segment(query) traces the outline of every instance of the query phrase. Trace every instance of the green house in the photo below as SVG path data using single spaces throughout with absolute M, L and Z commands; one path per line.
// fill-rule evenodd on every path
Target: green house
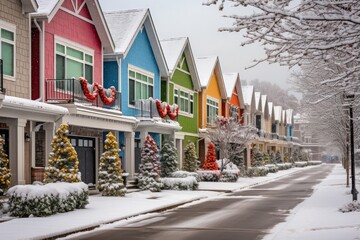
M 188 141 L 193 141 L 198 150 L 198 91 L 200 91 L 200 82 L 189 40 L 187 37 L 181 37 L 161 40 L 161 44 L 170 73 L 170 77 L 169 81 L 162 81 L 161 92 L 161 100 L 171 104 L 176 103 L 179 107 L 178 121 L 182 129 L 175 133 L 175 142 L 178 152 L 180 167 L 182 166 L 183 155 L 184 149 Z

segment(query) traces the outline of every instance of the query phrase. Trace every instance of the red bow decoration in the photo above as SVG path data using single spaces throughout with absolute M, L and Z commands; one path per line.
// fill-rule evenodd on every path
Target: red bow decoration
M 87 86 L 87 81 L 85 78 L 81 77 L 79 78 L 82 90 L 84 94 L 87 99 L 92 101 L 95 100 L 98 95 L 100 95 L 100 98 L 102 102 L 106 105 L 110 105 L 115 102 L 116 96 L 116 91 L 115 87 L 112 86 L 110 87 L 111 93 L 110 97 L 107 97 L 104 89 L 103 86 L 97 83 L 94 83 L 93 86 L 93 93 L 91 94 Z

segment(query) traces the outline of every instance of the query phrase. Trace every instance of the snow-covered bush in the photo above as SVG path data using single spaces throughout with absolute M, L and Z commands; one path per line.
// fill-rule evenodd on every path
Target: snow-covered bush
M 308 162 L 302 161 L 297 161 L 294 163 L 295 167 L 306 167 L 308 164 Z
M 267 169 L 269 173 L 275 173 L 279 171 L 281 169 L 277 166 L 279 165 L 272 164 L 268 164 L 264 166 L 267 168 Z
M 177 172 L 173 172 L 170 176 L 172 178 L 185 178 L 190 176 L 195 177 L 197 181 L 201 181 L 199 174 L 196 172 L 180 171 L 175 171 Z
M 356 201 L 354 201 L 350 203 L 345 205 L 345 206 L 339 209 L 339 211 L 344 212 L 342 213 L 353 212 L 360 212 L 360 203 Z
M 263 165 L 264 159 L 264 154 L 255 146 L 253 149 L 253 158 L 251 164 L 252 167 L 258 167 Z
M 161 170 L 161 174 L 163 177 L 167 177 L 171 175 L 171 173 L 172 173 L 179 170 L 178 167 L 177 155 L 177 151 L 174 145 L 173 141 L 166 140 L 163 144 L 163 147 L 161 148 L 160 155 Z
M 266 167 L 249 167 L 246 174 L 247 174 L 248 177 L 253 177 L 266 176 L 268 173 L 269 169 Z
M 85 208 L 88 203 L 88 187 L 84 182 L 74 183 L 56 182 L 58 183 L 51 183 L 44 185 L 18 185 L 13 187 L 8 190 L 7 195 L 9 198 L 9 211 L 12 216 L 21 217 L 27 217 L 32 216 L 41 217 L 50 215 L 61 212 L 73 211 L 75 209 Z
M 221 173 L 219 181 L 222 182 L 236 182 L 240 175 L 240 171 L 238 167 L 234 164 L 231 162 L 227 164 L 226 164 L 222 172 Z M 222 166 L 222 161 L 218 159 L 217 163 L 220 169 Z
M 161 178 L 161 181 L 163 185 L 163 189 L 170 190 L 197 190 L 199 185 L 195 177 L 191 176 L 187 176 L 189 177 L 181 178 Z
M 308 165 L 312 166 L 313 165 L 318 165 L 322 164 L 322 161 L 308 161 Z
M 197 173 L 199 174 L 201 181 L 215 182 L 219 181 L 220 175 L 220 171 L 218 170 L 198 170 Z
M 186 171 L 191 172 L 195 172 L 198 168 L 200 164 L 197 157 L 196 152 L 195 144 L 193 142 L 189 141 L 188 142 L 184 150 L 184 156 L 185 156 L 184 160 L 184 164 L 183 169 Z
M 9 160 L 5 151 L 3 147 L 5 143 L 5 140 L 0 136 L 0 195 L 4 195 L 4 194 L 10 186 L 11 172 L 9 168 Z M 0 209 L 2 208 L 0 204 Z
M 284 170 L 289 169 L 293 166 L 292 165 L 291 163 L 280 163 L 278 164 L 277 165 L 277 166 L 279 170 Z

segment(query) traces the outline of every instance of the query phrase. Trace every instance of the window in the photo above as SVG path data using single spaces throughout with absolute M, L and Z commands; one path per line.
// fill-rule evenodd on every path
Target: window
M 15 77 L 15 33 L 16 29 L 14 25 L 14 27 L 6 26 L 3 25 L 7 25 L 7 23 L 1 24 L 3 23 L 0 19 L 0 54 L 1 58 L 3 61 L 3 74 L 8 77 L 13 78 Z
M 91 84 L 93 83 L 93 65 L 94 55 L 93 51 L 81 49 L 82 47 L 72 46 L 75 44 L 71 44 L 60 42 L 56 42 L 55 51 L 56 52 L 55 61 L 56 68 L 55 73 L 55 78 L 61 80 L 74 78 L 78 78 L 82 76 Z M 67 82 L 57 82 L 57 87 L 63 89 L 69 90 L 71 86 L 70 81 L 68 85 Z
M 174 103 L 178 105 L 180 113 L 191 114 L 191 116 L 194 112 L 194 94 L 189 91 L 177 88 L 174 88 Z
M 231 104 L 229 111 L 229 116 L 234 118 L 234 119 L 238 120 L 238 110 L 239 108 L 232 105 Z
M 218 114 L 218 101 L 207 98 L 207 123 L 209 124 L 213 124 L 215 120 L 215 116 L 219 115 Z
M 129 75 L 129 105 L 135 105 L 135 101 L 141 99 L 147 99 L 151 97 L 153 97 L 154 79 L 154 75 L 153 75 L 149 73 L 144 73 L 136 70 L 132 68 L 129 68 L 128 77 Z

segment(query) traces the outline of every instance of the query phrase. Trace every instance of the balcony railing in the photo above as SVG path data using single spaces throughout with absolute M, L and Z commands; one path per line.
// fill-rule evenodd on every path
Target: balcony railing
M 276 133 L 271 133 L 272 140 L 273 139 L 279 139 L 279 135 Z
M 139 100 L 135 100 L 135 107 L 137 111 L 136 113 L 136 117 L 145 119 L 148 118 L 152 119 L 155 118 L 161 118 L 156 105 L 156 100 L 151 98 L 149 99 Z M 167 114 L 163 119 L 167 120 L 178 121 L 178 116 L 174 119 L 172 120 Z
M 3 83 L 4 85 L 3 77 L 4 73 L 3 75 L 3 61 L 4 60 L 0 59 L 0 93 L 6 94 L 4 93 L 6 92 Z
M 74 103 L 80 103 L 84 105 L 93 106 L 109 109 L 117 110 L 121 110 L 121 93 L 116 90 L 115 100 L 112 104 L 106 105 L 101 99 L 99 95 L 93 100 L 89 100 L 85 95 L 83 91 L 79 79 L 50 79 L 46 80 L 45 88 L 46 94 L 46 101 L 49 103 L 59 104 Z M 93 84 L 88 84 L 87 86 L 91 94 L 93 91 Z M 111 94 L 111 90 L 105 90 L 105 94 L 108 98 Z

